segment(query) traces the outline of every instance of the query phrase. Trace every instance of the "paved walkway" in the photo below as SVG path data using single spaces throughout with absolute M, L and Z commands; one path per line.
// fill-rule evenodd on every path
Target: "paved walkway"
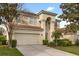
M 21 46 L 17 46 L 17 50 L 18 48 L 21 52 L 21 54 L 22 52 L 24 56 L 76 56 L 76 55 L 66 52 L 62 51 L 52 48 L 41 45 L 25 45 Z

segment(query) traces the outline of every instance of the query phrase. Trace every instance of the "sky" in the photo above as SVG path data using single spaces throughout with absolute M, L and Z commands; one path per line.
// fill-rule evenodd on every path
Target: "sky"
M 59 14 L 62 14 L 62 10 L 60 8 L 60 3 L 26 3 L 28 4 L 23 4 L 23 9 L 36 13 L 42 10 L 50 11 L 51 12 Z
M 25 10 L 35 13 L 37 13 L 42 10 L 51 11 L 49 12 L 55 13 L 59 15 L 62 14 L 62 10 L 60 8 L 61 3 L 25 3 L 27 4 L 23 4 L 22 8 Z M 64 25 L 68 24 L 64 21 L 60 22 L 60 27 L 63 28 L 64 26 Z

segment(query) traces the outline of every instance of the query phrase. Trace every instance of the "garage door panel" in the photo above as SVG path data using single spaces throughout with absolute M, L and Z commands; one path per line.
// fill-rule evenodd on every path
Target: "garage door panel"
M 33 44 L 42 44 L 42 41 L 40 35 L 36 34 L 15 34 L 15 39 L 17 40 L 17 44 L 20 45 Z

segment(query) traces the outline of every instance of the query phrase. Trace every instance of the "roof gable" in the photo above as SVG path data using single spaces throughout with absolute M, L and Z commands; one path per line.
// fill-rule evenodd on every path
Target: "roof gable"
M 37 14 L 37 15 L 44 14 L 53 15 L 51 16 L 56 16 L 58 14 L 54 13 L 48 11 L 42 10 L 38 13 Z

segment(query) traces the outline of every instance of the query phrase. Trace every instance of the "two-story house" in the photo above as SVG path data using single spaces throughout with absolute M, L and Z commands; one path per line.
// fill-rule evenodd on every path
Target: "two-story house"
M 23 11 L 18 13 L 18 17 L 17 20 L 14 20 L 15 26 L 14 24 L 13 38 L 14 39 L 18 40 L 17 41 L 18 46 L 19 45 L 34 44 L 42 44 L 42 40 L 47 39 L 50 41 L 54 39 L 51 37 L 52 33 L 55 29 L 55 22 L 56 24 L 55 19 L 56 14 L 54 13 L 53 13 L 46 11 L 43 10 L 41 11 L 40 12 L 36 14 L 29 12 L 23 12 Z

